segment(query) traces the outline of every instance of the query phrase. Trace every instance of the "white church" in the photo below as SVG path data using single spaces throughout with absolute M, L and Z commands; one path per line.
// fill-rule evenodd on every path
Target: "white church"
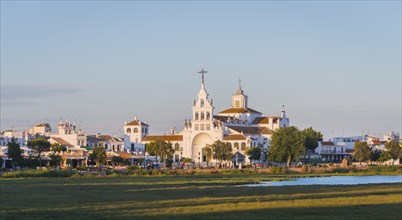
M 206 72 L 203 68 L 200 72 L 202 76 L 201 87 L 196 99 L 193 104 L 192 111 L 192 119 L 184 120 L 184 128 L 180 133 L 173 130 L 170 134 L 162 135 L 149 135 L 149 123 L 141 121 L 136 118 L 133 121 L 125 122 L 124 129 L 125 148 L 133 153 L 144 152 L 144 146 L 148 143 L 158 140 L 166 141 L 172 143 L 175 152 L 174 161 L 178 161 L 183 157 L 190 158 L 195 162 L 203 163 L 208 161 L 204 150 L 207 145 L 213 143 L 218 140 L 230 143 L 233 150 L 233 154 L 248 161 L 244 154 L 245 149 L 259 146 L 263 146 L 264 150 L 268 148 L 273 131 L 281 127 L 289 126 L 289 118 L 286 117 L 284 108 L 279 116 L 265 116 L 260 112 L 248 107 L 248 97 L 241 88 L 240 82 L 238 88 L 232 98 L 232 106 L 217 113 L 214 112 L 214 105 L 206 90 L 204 80 L 204 75 Z

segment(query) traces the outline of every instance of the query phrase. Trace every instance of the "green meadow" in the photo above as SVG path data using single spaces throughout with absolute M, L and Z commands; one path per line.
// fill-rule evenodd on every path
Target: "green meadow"
M 1 179 L 0 215 L 1 219 L 401 219 L 402 213 L 402 193 L 401 184 L 384 184 L 345 186 L 293 186 L 271 187 L 247 187 L 238 185 L 249 183 L 254 183 L 270 180 L 280 180 L 286 178 L 273 176 L 255 175 L 215 175 L 193 176 L 146 176 L 122 177 L 67 178 Z

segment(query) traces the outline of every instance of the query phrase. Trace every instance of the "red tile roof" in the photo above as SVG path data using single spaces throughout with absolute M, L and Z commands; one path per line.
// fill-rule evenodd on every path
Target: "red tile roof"
M 165 141 L 183 141 L 183 135 L 147 135 L 149 136 L 145 136 L 142 140 L 146 142 L 154 141 L 158 140 Z
M 149 125 L 138 120 L 134 120 L 132 121 L 127 123 L 126 125 L 131 126 L 132 126 L 147 125 Z
M 322 141 L 320 142 L 322 146 L 334 146 L 334 143 L 331 141 Z
M 219 114 L 236 113 L 253 113 L 262 114 L 262 113 L 250 108 L 231 108 L 224 110 L 220 112 L 219 113 Z
M 226 141 L 235 140 L 246 140 L 246 137 L 244 135 L 240 134 L 230 134 L 226 136 L 222 139 Z

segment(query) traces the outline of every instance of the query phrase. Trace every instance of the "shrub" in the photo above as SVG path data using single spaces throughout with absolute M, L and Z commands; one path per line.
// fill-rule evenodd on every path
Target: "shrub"
M 2 177 L 5 178 L 28 178 L 47 177 L 69 177 L 73 176 L 75 172 L 71 170 L 21 170 L 23 171 L 7 172 L 2 174 Z
M 272 175 L 273 174 L 284 174 L 286 173 L 286 169 L 282 167 L 274 166 L 272 166 L 270 171 Z

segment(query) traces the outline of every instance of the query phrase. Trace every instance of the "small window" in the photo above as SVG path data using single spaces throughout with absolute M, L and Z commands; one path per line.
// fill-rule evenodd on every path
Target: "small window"
M 240 143 L 236 142 L 234 143 L 234 147 L 238 149 L 239 148 L 239 144 Z
M 200 101 L 201 104 L 201 107 L 204 107 L 204 99 L 201 99 L 201 103 Z
M 207 124 L 206 126 L 206 130 L 210 130 L 210 124 Z
M 132 151 L 136 150 L 134 149 L 135 147 L 133 146 L 135 146 L 132 142 L 131 147 L 131 151 Z
M 174 148 L 175 151 L 179 151 L 180 150 L 180 146 L 179 143 L 175 143 Z
M 133 133 L 138 133 L 138 128 L 134 128 Z
M 199 129 L 199 125 L 197 123 L 195 126 L 195 130 L 198 131 Z
M 195 120 L 198 120 L 199 118 L 199 113 L 197 111 L 195 114 Z
M 243 142 L 241 144 L 241 150 L 245 150 L 246 148 L 246 144 L 247 143 Z
M 201 130 L 205 130 L 204 124 L 201 124 Z
M 210 118 L 210 113 L 208 111 L 206 114 L 206 119 L 209 120 Z
M 240 107 L 240 101 L 237 100 L 235 103 L 237 104 L 235 105 L 237 109 L 238 108 Z
M 126 133 L 131 133 L 131 128 L 127 128 Z
M 205 118 L 204 112 L 202 112 L 201 115 L 201 120 L 204 120 Z

